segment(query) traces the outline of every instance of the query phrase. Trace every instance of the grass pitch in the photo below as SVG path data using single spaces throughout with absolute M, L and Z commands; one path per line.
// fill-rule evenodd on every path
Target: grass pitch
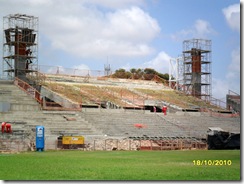
M 95 181 L 106 180 L 128 180 L 132 181 L 143 180 L 147 181 L 150 180 L 174 180 L 187 181 L 191 180 L 198 181 L 205 181 L 216 180 L 220 181 L 227 180 L 240 180 L 240 150 L 198 150 L 190 151 L 185 151 L 96 151 L 92 152 L 80 151 L 55 151 L 33 152 L 27 152 L 16 154 L 0 154 L 0 179 L 3 180 L 91 180 Z

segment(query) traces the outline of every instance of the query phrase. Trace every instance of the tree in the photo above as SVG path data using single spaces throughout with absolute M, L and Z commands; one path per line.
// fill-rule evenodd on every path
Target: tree
M 145 68 L 144 71 L 145 74 L 157 74 L 157 73 L 154 69 L 150 68 Z
M 163 74 L 158 72 L 154 69 L 150 68 L 141 69 L 139 68 L 137 69 L 133 68 L 128 71 L 122 68 L 119 69 L 114 72 L 113 77 L 119 78 L 130 79 L 128 78 L 139 79 L 152 80 L 154 77 L 156 75 L 163 79 L 168 80 L 169 80 L 169 74 L 167 73 Z
M 125 70 L 125 69 L 119 68 L 121 69 L 116 70 L 114 74 L 113 73 L 113 77 L 120 78 L 125 78 L 126 79 L 131 78 L 131 73 Z
M 131 68 L 133 69 L 130 69 L 130 71 L 132 74 L 136 73 L 137 70 L 135 68 Z

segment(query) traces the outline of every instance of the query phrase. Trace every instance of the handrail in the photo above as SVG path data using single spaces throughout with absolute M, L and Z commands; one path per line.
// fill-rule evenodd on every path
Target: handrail
M 216 112 L 210 109 L 206 108 L 202 108 L 201 107 L 200 112 L 204 112 L 208 114 L 210 116 L 214 117 L 218 117 L 229 118 L 240 117 L 240 114 L 238 113 L 224 114 L 225 113 Z
M 46 102 L 45 100 L 44 104 L 39 91 L 38 91 L 33 87 L 27 83 L 20 79 L 16 77 L 15 76 L 14 84 L 22 90 L 28 94 L 33 98 L 41 105 L 42 109 L 47 110 L 65 110 L 80 111 L 80 109 L 70 108 L 66 108 L 61 105 L 54 102 Z
M 215 98 L 211 96 L 210 97 L 210 98 L 208 102 L 212 105 L 217 106 L 217 107 L 222 109 L 226 109 L 226 102 L 223 101 L 219 99 Z
M 42 104 L 41 94 L 33 87 L 27 83 L 20 79 L 16 77 L 15 76 L 14 84 L 20 88 L 20 89 L 24 91 L 37 101 L 38 103 Z
M 228 93 L 229 95 L 234 94 L 232 95 L 241 96 L 239 94 L 231 90 L 229 90 Z
M 27 78 L 29 78 L 39 84 L 41 84 L 45 82 L 46 78 L 45 74 L 42 73 L 38 71 L 35 71 L 31 73 L 28 73 Z
M 223 101 L 219 99 L 215 98 L 214 97 L 209 95 L 210 96 L 206 95 L 207 96 L 209 97 L 205 99 L 199 98 L 195 98 L 200 102 L 206 103 L 212 106 L 214 106 L 221 109 L 225 109 L 226 111 L 226 102 Z M 195 97 L 191 94 L 189 95 L 184 92 L 185 91 L 179 91 L 179 90 L 176 92 L 183 94 L 185 94 L 187 96 L 191 96 Z M 197 93 L 197 91 L 194 91 L 192 88 L 192 92 L 195 93 Z M 204 95 L 200 95 L 198 96 L 202 96 Z

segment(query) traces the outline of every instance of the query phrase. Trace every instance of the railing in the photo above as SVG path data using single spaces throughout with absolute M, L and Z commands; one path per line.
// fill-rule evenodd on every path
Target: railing
M 201 107 L 200 112 L 204 112 L 209 114 L 210 116 L 215 117 L 220 117 L 229 118 L 240 117 L 240 114 L 238 113 L 232 113 L 228 114 L 227 112 L 227 114 L 214 111 L 211 110 L 207 108 L 202 108 Z
M 226 102 L 221 100 L 208 95 L 199 94 L 198 99 L 195 95 L 196 101 L 201 102 L 206 104 L 206 106 L 209 106 L 209 109 L 210 108 L 218 108 L 224 110 L 226 110 Z M 178 93 L 183 94 L 187 96 L 193 96 L 193 97 L 195 96 L 191 94 L 198 94 L 199 92 L 193 90 L 193 88 L 189 94 L 184 91 L 177 91 Z M 205 99 L 202 98 L 206 97 L 205 98 Z M 213 106 L 211 107 L 210 106 Z
M 66 108 L 61 104 L 59 104 L 55 102 L 48 102 L 42 99 L 42 97 L 39 91 L 38 91 L 33 87 L 27 83 L 20 79 L 16 77 L 14 81 L 14 84 L 29 95 L 34 99 L 40 104 L 42 109 L 45 110 L 65 110 L 70 111 L 68 110 L 75 111 L 79 110 L 80 112 L 81 108 Z
M 229 90 L 228 93 L 230 95 L 241 96 L 239 94 L 231 90 Z
M 210 104 L 222 109 L 226 109 L 226 102 L 223 101 L 215 98 L 214 97 L 210 97 L 210 101 L 209 99 Z
M 14 84 L 20 88 L 20 89 L 24 91 L 37 101 L 38 103 L 42 105 L 42 102 L 41 95 L 35 88 L 31 86 L 27 83 L 20 79 L 16 77 L 14 81 Z
M 38 84 L 43 84 L 45 82 L 46 78 L 45 74 L 41 73 L 38 71 L 33 71 L 35 72 L 28 73 L 27 76 L 28 79 L 34 81 Z
M 106 72 L 102 70 L 91 70 L 87 69 L 69 68 L 65 68 L 61 66 L 55 66 L 43 65 L 39 65 L 38 67 L 38 71 L 41 73 L 46 74 L 59 75 L 76 76 L 81 76 L 85 77 L 89 76 L 94 77 L 98 77 L 105 76 L 105 74 Z M 110 74 L 113 72 L 111 71 L 109 74 Z
M 98 78 L 105 75 L 104 74 L 105 72 L 101 70 L 87 70 L 83 69 L 83 70 L 71 68 L 65 68 L 58 66 L 51 66 L 39 65 L 38 67 L 40 72 L 37 72 L 34 77 L 36 77 L 40 78 L 40 82 L 44 82 L 43 83 L 47 80 L 51 81 L 52 80 L 47 78 L 45 74 L 50 74 L 59 76 L 60 75 L 65 75 L 73 77 L 83 77 L 81 76 L 86 77 L 84 80 L 88 80 L 87 79 L 87 76 L 96 77 Z M 198 98 L 199 101 L 204 102 L 207 104 L 214 106 L 217 108 L 226 109 L 226 102 L 222 101 L 211 96 L 206 95 L 205 98 L 205 99 Z M 151 77 L 153 81 L 159 82 L 165 85 L 165 86 L 169 86 L 169 85 L 168 81 L 162 78 L 157 75 L 151 75 L 154 77 Z M 194 105 L 192 104 L 188 104 L 187 102 L 183 102 L 185 106 Z M 229 90 L 229 93 L 234 93 L 234 92 Z M 200 96 L 204 97 L 205 96 L 200 94 Z M 194 92 L 196 94 L 198 93 L 193 91 L 191 92 Z

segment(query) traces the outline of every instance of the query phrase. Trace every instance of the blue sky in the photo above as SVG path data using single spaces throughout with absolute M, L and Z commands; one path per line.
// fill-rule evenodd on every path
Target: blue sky
M 182 54 L 183 41 L 194 38 L 207 39 L 212 40 L 212 93 L 215 98 L 224 99 L 229 89 L 234 91 L 240 94 L 240 1 L 234 0 L 149 0 L 46 0 L 0 0 L 0 13 L 1 17 L 11 14 L 20 13 L 39 17 L 39 49 L 38 58 L 39 65 L 60 66 L 67 68 L 71 68 L 95 70 L 104 70 L 104 64 L 110 63 L 113 71 L 120 68 L 130 69 L 131 68 L 143 68 L 148 67 L 153 68 L 162 73 L 169 73 L 169 62 L 170 58 L 175 58 Z M 2 48 L 2 36 L 0 42 Z

